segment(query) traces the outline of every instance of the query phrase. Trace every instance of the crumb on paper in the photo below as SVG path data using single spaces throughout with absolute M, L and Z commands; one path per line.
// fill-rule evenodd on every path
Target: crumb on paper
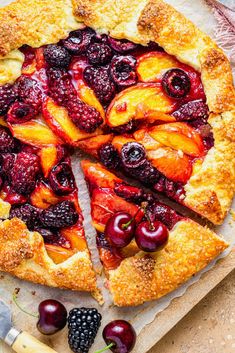
M 17 295 L 19 294 L 20 290 L 20 288 L 15 288 L 14 290 L 14 294 Z
M 36 291 L 32 291 L 31 293 L 33 296 L 36 295 Z
M 235 210 L 231 209 L 230 212 L 230 213 L 232 217 L 232 221 L 235 221 Z
M 5 277 L 2 273 L 0 276 L 0 279 L 4 279 Z

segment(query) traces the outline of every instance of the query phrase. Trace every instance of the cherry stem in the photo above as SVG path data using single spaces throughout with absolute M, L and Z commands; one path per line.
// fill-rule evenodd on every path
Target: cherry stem
M 101 353 L 108 350 L 109 349 L 115 345 L 114 343 L 110 343 L 109 345 L 102 349 L 95 352 L 96 353 Z
M 122 229 L 125 230 L 129 227 L 129 226 L 135 219 L 138 214 L 142 208 L 139 208 L 132 219 L 126 223 L 122 225 Z
M 38 318 L 39 318 L 39 315 L 30 313 L 24 309 L 20 306 L 17 300 L 17 294 L 15 293 L 13 293 L 13 301 L 20 310 L 26 314 L 27 314 L 33 317 Z

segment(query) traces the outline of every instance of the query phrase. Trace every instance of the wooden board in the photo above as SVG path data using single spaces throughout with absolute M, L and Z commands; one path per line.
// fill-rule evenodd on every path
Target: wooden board
M 231 272 L 235 269 L 235 247 L 228 256 L 221 260 L 209 271 L 202 275 L 200 280 L 188 288 L 185 294 L 181 297 L 174 299 L 168 307 L 162 312 L 158 314 L 153 322 L 145 327 L 138 336 L 136 347 L 133 351 L 133 353 L 144 353 L 148 351 L 168 332 L 198 303 Z

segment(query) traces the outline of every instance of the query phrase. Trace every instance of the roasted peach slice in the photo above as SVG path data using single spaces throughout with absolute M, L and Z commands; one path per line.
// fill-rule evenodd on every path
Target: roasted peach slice
M 82 150 L 98 159 L 98 152 L 102 145 L 104 145 L 112 141 L 113 135 L 111 134 L 107 134 L 109 135 L 101 135 L 97 136 L 87 139 L 83 140 L 78 142 L 76 146 L 80 148 Z
M 119 152 L 120 153 L 123 146 L 125 144 L 129 142 L 131 142 L 135 141 L 135 139 L 123 136 L 115 136 L 113 139 L 112 143 L 113 145 Z
M 55 165 L 57 161 L 58 155 L 56 146 L 47 146 L 49 147 L 42 148 L 39 153 L 42 168 L 44 176 L 47 178 L 51 170 Z
M 190 158 L 185 154 L 181 151 L 177 151 L 169 147 L 160 147 L 160 148 L 148 152 L 147 155 L 148 158 L 151 162 L 154 167 L 155 167 L 163 174 L 168 178 L 176 182 L 180 182 L 185 184 L 190 177 L 192 173 L 192 164 Z
M 120 264 L 123 259 L 122 257 L 115 253 L 114 253 L 108 249 L 102 248 L 100 248 L 99 251 L 100 259 L 103 264 L 105 269 L 108 270 L 113 270 L 117 268 Z
M 2 116 L 0 116 L 0 125 L 3 126 L 8 127 L 8 125 Z
M 109 125 L 114 127 L 128 123 L 131 119 L 141 119 L 160 120 L 159 117 L 160 116 L 159 112 L 167 114 L 171 113 L 174 109 L 175 103 L 162 92 L 159 85 L 153 83 L 147 84 L 141 83 L 126 89 L 117 95 L 111 103 L 107 112 L 107 122 Z M 170 121 L 175 118 L 170 117 Z M 156 119 L 155 118 L 155 113 L 156 115 Z
M 62 229 L 60 232 L 62 236 L 69 241 L 73 250 L 83 251 L 87 249 L 87 246 L 86 241 L 84 238 L 84 231 L 82 227 L 78 224 L 71 227 Z
M 147 129 L 143 128 L 144 129 L 137 130 L 134 134 L 134 136 L 135 140 L 143 145 L 147 151 L 149 150 L 153 150 L 158 148 L 163 145 L 150 136 Z
M 204 155 L 204 147 L 202 139 L 199 133 L 194 129 L 187 124 L 182 122 L 177 122 L 175 123 L 171 123 L 159 125 L 149 129 L 149 133 L 152 138 L 164 145 L 172 148 L 176 150 L 182 150 L 185 154 L 196 157 L 200 157 Z
M 138 59 L 137 66 L 137 73 L 140 81 L 145 82 L 155 82 L 159 81 L 166 70 L 173 68 L 177 68 L 181 65 L 179 61 L 166 53 L 160 52 L 152 52 L 145 54 Z
M 38 207 L 44 209 L 48 208 L 50 206 L 55 204 L 59 202 L 59 197 L 55 195 L 51 188 L 49 186 L 42 182 L 40 182 L 36 187 L 32 193 L 30 197 L 30 201 L 33 206 Z
M 80 80 L 78 82 L 77 80 L 78 94 L 79 98 L 84 102 L 90 106 L 94 107 L 100 114 L 103 119 L 105 120 L 105 112 L 103 107 L 97 98 L 92 89 L 85 85 L 84 82 L 85 81 Z
M 44 102 L 43 111 L 43 115 L 47 123 L 54 133 L 58 136 L 65 142 L 72 145 L 76 145 L 77 141 L 94 136 L 100 133 L 97 129 L 96 132 L 92 134 L 86 133 L 79 130 L 72 121 L 69 116 L 66 108 L 57 105 L 52 99 L 48 97 Z
M 64 248 L 60 246 L 49 244 L 45 244 L 45 247 L 48 254 L 55 264 L 59 264 L 65 261 L 75 254 L 75 253 L 73 250 Z
M 57 145 L 62 144 L 62 142 L 45 123 L 40 119 L 36 119 L 38 120 L 32 120 L 25 123 L 19 124 L 15 124 L 9 125 L 9 127 L 13 135 L 13 136 L 26 143 L 35 146 L 40 147 L 44 147 L 50 145 Z

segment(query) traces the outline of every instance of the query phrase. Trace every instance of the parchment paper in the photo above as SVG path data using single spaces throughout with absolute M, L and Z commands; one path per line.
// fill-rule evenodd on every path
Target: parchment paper
M 203 272 L 207 271 L 215 265 L 217 258 L 210 265 L 179 288 L 173 292 L 157 301 L 144 304 L 136 308 L 114 308 L 107 290 L 103 289 L 103 293 L 105 298 L 105 303 L 103 307 L 99 307 L 96 301 L 88 294 L 50 288 L 28 283 L 4 274 L 0 278 L 0 297 L 10 304 L 13 312 L 13 317 L 14 325 L 19 328 L 27 331 L 50 345 L 56 350 L 61 353 L 70 353 L 67 343 L 67 329 L 51 337 L 46 337 L 39 334 L 36 328 L 36 319 L 26 315 L 20 311 L 12 302 L 12 294 L 15 288 L 21 288 L 18 297 L 24 308 L 34 313 L 37 312 L 37 307 L 40 301 L 45 299 L 52 298 L 59 300 L 65 304 L 68 310 L 73 307 L 86 306 L 96 306 L 103 316 L 102 326 L 113 319 L 122 318 L 131 321 L 138 334 L 145 325 L 153 321 L 156 315 L 170 304 L 171 300 L 176 297 L 182 296 L 189 286 L 198 280 Z M 203 0 L 196 0 L 192 1 L 182 0 L 168 0 L 169 3 L 182 12 L 189 18 L 195 22 L 199 27 L 213 37 L 216 29 L 216 21 L 210 9 Z M 84 224 L 89 245 L 92 252 L 92 256 L 96 269 L 101 269 L 95 245 L 95 232 L 90 223 L 90 204 L 86 186 L 82 176 L 79 164 L 79 160 L 84 157 L 77 152 L 73 159 L 73 166 L 79 189 L 79 199 L 83 212 L 85 220 Z M 218 233 L 223 234 L 224 238 L 230 242 L 231 246 L 219 257 L 223 257 L 228 254 L 235 242 L 234 235 L 235 223 L 232 219 L 231 213 L 229 214 L 224 224 L 214 230 Z M 105 346 L 99 330 L 95 343 L 92 347 L 91 353 Z M 0 343 L 0 353 L 8 353 L 12 352 L 8 347 Z M 0 0 L 0 6 L 7 4 L 11 0 Z M 100 285 L 104 280 L 101 276 L 98 281 Z M 227 55 L 232 57 L 232 53 L 227 50 Z M 235 208 L 235 201 L 232 206 Z

